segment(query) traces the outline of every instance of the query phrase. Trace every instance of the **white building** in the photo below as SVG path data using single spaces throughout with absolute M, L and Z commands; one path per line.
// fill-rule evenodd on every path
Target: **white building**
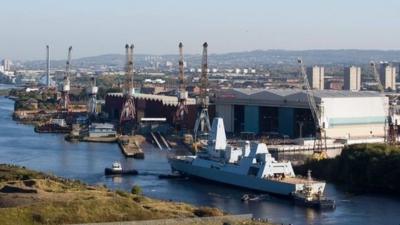
M 357 91 L 359 91 L 361 87 L 361 68 L 359 67 L 352 66 L 350 67 L 345 68 L 344 79 L 344 90 Z
M 293 89 L 228 89 L 218 92 L 215 99 L 216 109 L 216 115 L 224 118 L 225 126 L 227 132 L 237 133 L 246 132 L 253 132 L 257 134 L 270 133 L 278 133 L 282 135 L 286 135 L 292 138 L 315 136 L 315 124 L 311 115 L 310 108 L 308 103 L 306 91 Z M 337 138 L 360 137 L 383 137 L 385 130 L 385 119 L 387 118 L 388 106 L 388 98 L 380 93 L 363 91 L 363 92 L 340 91 L 326 90 L 314 91 L 317 105 L 321 111 L 321 120 L 325 127 L 327 137 L 337 139 Z
M 105 123 L 92 123 L 89 127 L 89 137 L 114 137 L 116 136 L 116 132 L 113 124 Z
M 308 82 L 309 82 L 312 89 L 319 90 L 324 90 L 324 67 L 314 66 L 312 67 L 307 68 L 307 76 Z
M 392 66 L 387 64 L 388 63 L 382 63 L 380 69 L 380 80 L 384 89 L 387 90 L 396 90 L 396 68 Z
M 11 70 L 12 62 L 11 60 L 7 59 L 3 59 L 2 62 L 3 70 L 5 71 L 9 71 Z

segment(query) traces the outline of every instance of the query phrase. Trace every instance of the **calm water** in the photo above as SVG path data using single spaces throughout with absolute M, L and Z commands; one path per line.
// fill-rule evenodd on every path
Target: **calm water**
M 140 185 L 147 196 L 163 199 L 168 199 L 200 205 L 204 205 L 218 207 L 230 213 L 252 213 L 257 217 L 266 217 L 276 223 L 309 224 L 364 224 L 368 225 L 385 224 L 400 225 L 400 198 L 393 198 L 385 196 L 367 195 L 355 196 L 347 195 L 332 185 L 327 185 L 327 194 L 337 200 L 337 209 L 333 211 L 321 212 L 292 205 L 289 200 L 274 198 L 257 202 L 244 203 L 239 200 L 241 196 L 249 191 L 191 179 L 169 180 L 160 180 L 156 175 L 170 171 L 166 158 L 167 153 L 156 149 L 149 145 L 145 148 L 146 160 L 125 159 L 116 144 L 77 143 L 71 143 L 64 141 L 63 135 L 47 134 L 35 134 L 32 126 L 18 124 L 10 119 L 13 108 L 13 102 L 0 96 L 0 163 L 11 163 L 25 166 L 34 169 L 55 174 L 60 176 L 79 179 L 92 184 L 105 184 L 109 187 L 128 190 L 135 184 Z M 117 160 L 121 161 L 125 167 L 137 169 L 142 175 L 130 177 L 108 178 L 103 175 L 104 168 Z

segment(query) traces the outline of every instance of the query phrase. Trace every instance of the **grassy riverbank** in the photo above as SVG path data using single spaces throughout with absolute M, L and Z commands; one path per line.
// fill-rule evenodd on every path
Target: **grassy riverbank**
M 351 191 L 372 192 L 376 192 L 400 194 L 400 148 L 381 144 L 359 144 L 347 146 L 340 155 L 333 159 L 328 159 L 317 161 L 309 161 L 304 165 L 296 168 L 297 172 L 305 175 L 307 170 L 311 169 L 314 177 L 330 181 L 336 183 L 342 184 Z
M 187 204 L 157 200 L 145 197 L 139 194 L 133 194 L 121 191 L 112 191 L 100 186 L 90 186 L 74 180 L 68 180 L 19 167 L 1 164 L 0 167 L 0 224 L 5 225 L 12 225 L 17 224 L 21 225 L 36 224 L 62 224 L 85 223 L 142 220 L 148 220 L 174 218 L 187 218 L 213 216 L 220 216 L 225 214 L 217 208 L 197 207 Z M 231 221 L 230 224 L 262 224 L 252 221 Z M 203 223 L 195 223 L 198 224 L 219 224 L 217 223 L 208 221 Z

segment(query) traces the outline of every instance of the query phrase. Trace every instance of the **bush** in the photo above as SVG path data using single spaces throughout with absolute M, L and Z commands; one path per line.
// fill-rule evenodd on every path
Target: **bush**
M 391 192 L 400 194 L 400 148 L 386 145 L 384 144 L 357 144 L 345 147 L 340 155 L 333 159 L 329 159 L 317 161 L 309 161 L 304 165 L 297 168 L 299 173 L 304 174 L 310 168 L 313 172 L 313 176 L 334 182 L 344 184 L 352 190 L 361 191 L 386 192 Z
M 136 185 L 134 185 L 131 190 L 131 193 L 136 195 L 140 195 L 142 192 L 142 190 L 140 186 Z
M 197 216 L 200 217 L 210 217 L 219 216 L 223 216 L 223 212 L 216 208 L 206 207 L 201 207 L 196 209 L 195 209 L 193 213 Z

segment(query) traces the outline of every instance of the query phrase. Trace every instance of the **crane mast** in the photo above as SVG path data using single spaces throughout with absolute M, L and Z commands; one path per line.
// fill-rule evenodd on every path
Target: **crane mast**
M 89 96 L 88 109 L 88 113 L 93 116 L 96 116 L 98 112 L 97 109 L 97 96 L 98 88 L 96 85 L 96 81 L 95 77 L 91 77 L 90 82 Z
M 385 116 L 384 137 L 384 142 L 390 145 L 395 145 L 397 142 L 397 138 L 398 126 L 397 122 L 395 118 L 395 110 L 394 105 L 397 98 L 395 97 L 396 98 L 389 99 L 389 105 L 388 112 L 385 112 L 386 116 Z M 376 62 L 372 61 L 371 60 L 370 65 L 373 71 L 373 75 L 377 84 L 378 91 L 382 94 L 384 94 L 384 87 L 380 79 L 378 71 L 376 67 Z M 383 108 L 386 110 L 387 106 L 384 101 Z
M 310 85 L 302 59 L 298 58 L 298 63 L 300 67 L 300 71 L 302 75 L 303 79 L 303 84 L 306 88 L 307 98 L 315 126 L 315 137 L 313 149 L 314 153 L 314 155 L 318 155 L 320 157 L 326 157 L 327 150 L 326 137 L 326 133 L 324 125 L 322 122 L 321 117 L 321 113 L 315 101 L 315 98 L 314 93 Z
M 46 84 L 47 88 L 50 88 L 50 61 L 50 49 L 49 45 L 46 45 Z
M 377 83 L 377 87 L 379 92 L 382 93 L 384 92 L 384 88 L 380 79 L 378 71 L 376 67 L 376 63 L 373 61 L 371 61 L 370 64 L 373 71 L 373 75 L 375 80 Z
M 65 74 L 63 82 L 62 95 L 60 105 L 60 109 L 64 111 L 68 111 L 69 109 L 70 100 L 69 96 L 70 86 L 70 70 L 71 60 L 72 46 L 70 46 L 68 50 L 68 54 L 66 63 L 66 67 Z
M 133 84 L 134 71 L 133 56 L 134 45 L 132 44 L 129 46 L 127 43 L 125 46 L 126 59 L 125 72 L 124 93 L 124 101 L 123 106 L 120 117 L 120 124 L 122 125 L 128 122 L 133 122 L 135 118 L 135 110 L 133 94 L 134 93 Z
M 208 111 L 209 100 L 208 85 L 208 64 L 207 51 L 208 45 L 206 41 L 203 45 L 202 62 L 201 74 L 200 81 L 200 94 L 197 103 L 199 107 L 195 124 L 194 131 L 194 140 L 197 141 L 198 137 L 198 132 L 205 133 L 211 130 Z
M 178 97 L 178 102 L 177 109 L 175 113 L 174 118 L 175 123 L 179 128 L 183 128 L 185 118 L 188 113 L 188 109 L 186 103 L 187 97 L 188 99 L 188 94 L 186 90 L 185 82 L 184 77 L 184 65 L 183 50 L 183 46 L 182 42 L 180 42 L 178 48 L 179 46 L 179 56 L 180 54 L 179 63 L 179 75 L 178 80 L 179 84 Z

